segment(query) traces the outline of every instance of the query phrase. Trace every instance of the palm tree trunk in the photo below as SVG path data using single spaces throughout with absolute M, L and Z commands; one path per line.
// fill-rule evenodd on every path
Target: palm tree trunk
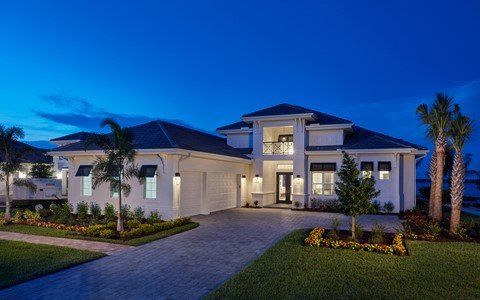
M 451 210 L 450 227 L 449 234 L 453 235 L 457 233 L 457 230 L 460 223 L 461 210 L 464 192 L 465 184 L 465 165 L 463 160 L 463 156 L 460 149 L 455 149 L 455 155 L 453 165 L 451 183 Z
M 356 240 L 355 229 L 356 222 L 356 218 L 353 216 L 351 218 L 351 236 L 353 240 Z
M 124 231 L 123 220 L 121 211 L 122 207 L 122 186 L 121 177 L 122 177 L 121 175 L 119 180 L 118 195 L 118 206 L 119 208 L 117 212 L 117 232 L 121 232 Z
M 436 179 L 436 175 L 437 155 L 435 151 L 434 151 L 431 157 L 431 159 L 429 169 L 429 175 L 431 182 L 430 190 L 429 203 L 429 208 L 428 212 L 430 218 L 433 218 L 434 214 L 435 202 L 435 197 Z
M 5 218 L 4 216 L 5 222 L 10 222 L 11 217 L 10 210 L 10 200 L 11 202 L 10 193 L 10 174 L 8 173 L 5 174 L 6 178 L 5 180 L 6 184 L 6 201 Z
M 446 140 L 445 136 L 442 132 L 437 138 L 435 145 L 435 150 L 437 153 L 436 176 L 435 177 L 435 188 L 434 193 L 435 195 L 433 219 L 437 221 L 441 221 L 442 217 L 442 205 L 443 183 L 445 156 Z

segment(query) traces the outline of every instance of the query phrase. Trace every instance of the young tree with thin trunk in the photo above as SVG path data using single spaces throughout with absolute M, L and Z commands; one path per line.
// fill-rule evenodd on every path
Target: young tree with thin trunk
M 109 126 L 111 134 L 95 134 L 88 138 L 85 143 L 85 149 L 87 150 L 89 146 L 93 144 L 103 150 L 104 155 L 96 157 L 92 170 L 92 188 L 94 189 L 104 183 L 108 183 L 111 190 L 118 191 L 117 231 L 120 232 L 124 231 L 122 211 L 122 197 L 130 195 L 131 187 L 128 182 L 132 177 L 139 178 L 139 170 L 134 161 L 136 154 L 133 143 L 133 134 L 129 128 L 123 128 L 114 120 L 110 118 L 106 118 L 100 123 L 101 127 Z
M 445 94 L 438 93 L 434 103 L 430 108 L 425 104 L 421 104 L 417 109 L 417 114 L 422 122 L 428 127 L 428 136 L 434 140 L 435 147 L 430 167 L 431 187 L 429 209 L 429 216 L 438 221 L 441 221 L 442 215 L 442 197 L 444 173 L 445 156 L 447 137 L 447 133 L 450 129 L 452 113 L 452 104 L 453 98 Z
M 6 200 L 5 221 L 9 222 L 11 218 L 10 210 L 11 202 L 11 194 L 10 196 L 11 185 L 24 186 L 28 187 L 31 191 L 36 191 L 36 186 L 32 183 L 25 179 L 16 178 L 11 181 L 11 178 L 15 172 L 23 171 L 24 169 L 21 163 L 22 163 L 24 155 L 33 150 L 29 147 L 24 146 L 17 141 L 25 136 L 22 128 L 16 127 L 5 127 L 4 125 L 0 125 L 0 152 L 1 156 L 0 169 L 0 180 L 5 182 Z
M 449 233 L 454 236 L 457 232 L 458 227 L 460 223 L 461 210 L 465 187 L 465 176 L 466 164 L 462 152 L 465 144 L 471 136 L 473 129 L 473 121 L 469 118 L 462 115 L 457 108 L 455 115 L 452 121 L 449 137 L 453 148 L 454 148 L 455 152 L 451 177 L 451 209 L 450 228 Z
M 341 211 L 346 215 L 351 216 L 351 229 L 352 239 L 356 239 L 355 233 L 356 219 L 359 215 L 367 214 L 373 211 L 371 200 L 379 196 L 380 192 L 375 189 L 375 180 L 373 176 L 369 177 L 360 177 L 360 171 L 353 157 L 344 152 L 343 155 L 342 165 L 338 173 L 339 181 L 336 182 L 335 191 L 338 197 L 340 203 Z

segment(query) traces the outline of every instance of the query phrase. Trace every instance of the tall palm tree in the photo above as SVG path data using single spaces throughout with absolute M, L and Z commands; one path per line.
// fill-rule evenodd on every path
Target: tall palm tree
M 0 152 L 3 159 L 0 163 L 0 180 L 5 181 L 6 199 L 5 221 L 9 222 L 11 217 L 10 212 L 10 207 L 11 199 L 10 190 L 11 184 L 27 186 L 32 190 L 36 190 L 36 186 L 25 180 L 15 179 L 11 183 L 11 178 L 14 173 L 23 170 L 23 166 L 21 165 L 23 156 L 32 149 L 28 147 L 23 147 L 18 141 L 19 139 L 24 138 L 24 133 L 23 129 L 15 126 L 10 127 L 6 127 L 0 124 Z
M 455 151 L 453 166 L 451 177 L 451 210 L 450 227 L 449 234 L 456 234 L 460 222 L 461 210 L 465 186 L 466 161 L 463 156 L 462 152 L 465 144 L 471 136 L 473 129 L 473 121 L 469 118 L 463 115 L 457 110 L 454 118 L 452 121 L 449 137 L 451 139 L 451 143 Z
M 95 134 L 88 138 L 85 143 L 85 150 L 92 144 L 102 149 L 105 155 L 96 157 L 93 165 L 92 174 L 92 188 L 94 189 L 104 183 L 109 183 L 111 190 L 118 191 L 117 231 L 120 232 L 124 230 L 123 221 L 123 217 L 121 212 L 122 204 L 122 196 L 128 197 L 132 188 L 127 182 L 133 177 L 138 177 L 139 171 L 134 162 L 136 154 L 133 143 L 133 134 L 128 127 L 122 128 L 116 121 L 111 118 L 106 118 L 100 124 L 101 128 L 107 126 L 111 129 L 111 134 Z
M 431 200 L 429 206 L 429 214 L 434 220 L 441 221 L 442 215 L 442 197 L 444 170 L 447 133 L 450 127 L 452 112 L 452 105 L 453 97 L 437 92 L 435 101 L 430 109 L 426 104 L 420 105 L 417 109 L 417 113 L 424 124 L 428 126 L 428 136 L 435 140 L 435 149 L 432 155 L 435 160 L 434 166 L 432 165 L 433 161 L 431 163 L 430 171 L 435 171 L 434 180 L 432 180 L 431 191 Z
M 418 106 L 416 112 L 420 119 L 423 124 L 427 126 L 427 136 L 435 143 L 437 136 L 438 131 L 435 129 L 435 125 L 433 122 L 430 109 L 428 108 L 427 104 L 422 104 Z M 429 167 L 429 176 L 431 184 L 430 187 L 429 206 L 429 210 L 428 212 L 430 217 L 433 218 L 435 203 L 435 195 L 437 163 L 437 154 L 435 150 L 431 156 Z

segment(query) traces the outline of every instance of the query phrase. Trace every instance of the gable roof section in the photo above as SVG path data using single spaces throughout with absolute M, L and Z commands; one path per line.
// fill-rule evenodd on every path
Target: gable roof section
M 164 121 L 158 120 L 135 126 L 130 127 L 134 137 L 134 145 L 135 149 L 170 149 L 175 148 L 210 153 L 248 159 L 242 152 L 226 144 L 226 139 L 210 134 L 182 126 Z M 83 140 L 74 143 L 59 147 L 51 151 L 85 151 Z M 86 150 L 100 150 L 97 146 L 91 145 Z
M 68 141 L 79 140 L 84 141 L 91 133 L 83 131 L 79 132 L 67 135 L 52 139 L 49 141 Z
M 217 131 L 227 130 L 238 129 L 247 127 L 248 128 L 252 128 L 252 124 L 251 123 L 247 123 L 243 121 L 239 121 L 241 122 L 237 122 L 227 125 L 217 128 Z
M 19 141 L 14 141 L 14 148 L 20 151 L 26 151 L 22 157 L 21 162 L 24 163 L 42 163 L 49 164 L 53 163 L 53 157 L 47 154 L 47 150 L 38 148 Z M 0 162 L 4 162 L 4 157 L 3 153 L 0 153 Z
M 352 124 L 353 122 L 349 120 L 338 117 L 314 110 L 295 105 L 287 104 L 281 104 L 256 111 L 248 114 L 243 115 L 242 118 L 249 117 L 275 116 L 284 115 L 307 114 L 313 114 L 315 121 L 309 121 L 308 125 L 316 123 L 316 124 L 325 125 L 348 124 Z M 252 125 L 243 121 L 238 122 L 234 123 L 228 125 L 217 128 L 217 130 L 226 130 L 239 129 L 242 127 L 247 127 L 251 128 Z
M 376 132 L 357 126 L 353 126 L 353 132 L 346 135 L 343 145 L 314 146 L 309 146 L 305 149 L 308 151 L 333 151 L 338 149 L 343 150 L 356 150 L 371 149 L 389 149 L 414 148 L 420 150 L 428 150 L 425 147 L 418 145 L 380 133 Z

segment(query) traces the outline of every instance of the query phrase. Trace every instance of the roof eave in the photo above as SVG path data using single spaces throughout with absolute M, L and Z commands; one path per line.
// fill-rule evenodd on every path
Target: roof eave
M 245 122 L 262 121 L 270 121 L 283 120 L 299 118 L 304 118 L 310 120 L 314 120 L 315 118 L 315 114 L 313 113 L 303 113 L 301 114 L 289 114 L 275 115 L 255 116 L 245 117 L 247 116 L 242 116 L 242 120 Z

